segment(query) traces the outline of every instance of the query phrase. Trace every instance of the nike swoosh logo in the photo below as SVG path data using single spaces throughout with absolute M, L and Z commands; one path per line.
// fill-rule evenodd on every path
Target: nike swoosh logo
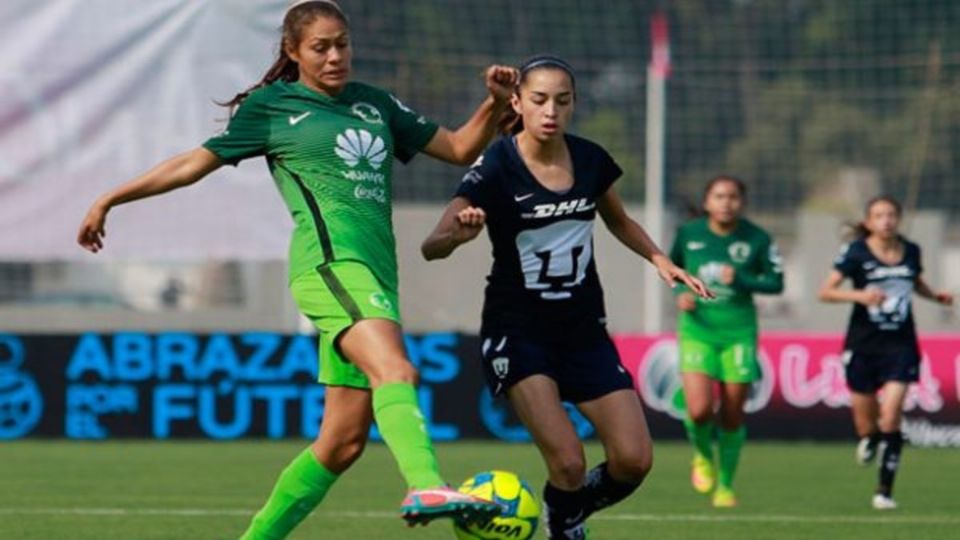
M 301 114 L 297 116 L 290 116 L 288 120 L 291 126 L 295 126 L 307 117 L 313 113 L 309 111 Z
M 521 202 L 534 196 L 533 192 L 528 194 L 524 195 L 516 195 L 514 198 L 516 202 Z

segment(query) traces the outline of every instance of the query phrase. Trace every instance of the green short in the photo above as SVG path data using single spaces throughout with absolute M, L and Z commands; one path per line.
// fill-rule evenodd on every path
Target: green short
M 681 373 L 693 372 L 705 374 L 711 378 L 722 382 L 737 383 L 752 383 L 760 378 L 760 370 L 757 355 L 756 340 L 749 339 L 720 345 L 689 338 L 679 337 L 678 341 Z
M 319 382 L 333 386 L 343 386 L 366 389 L 370 387 L 369 379 L 362 371 L 343 356 L 337 345 L 338 338 L 355 323 L 364 319 L 386 319 L 400 323 L 399 301 L 397 292 L 384 287 L 366 264 L 353 261 L 340 261 L 321 266 L 314 272 L 301 275 L 291 282 L 290 290 L 301 312 L 312 321 L 319 331 Z

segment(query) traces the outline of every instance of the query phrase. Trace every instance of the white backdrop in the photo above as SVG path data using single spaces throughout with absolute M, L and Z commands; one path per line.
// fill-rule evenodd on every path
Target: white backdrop
M 272 60 L 286 0 L 3 0 L 0 4 L 0 260 L 57 260 L 89 258 L 74 242 L 76 229 L 88 205 L 102 192 L 142 172 L 167 157 L 195 147 L 222 128 L 228 111 L 212 102 L 226 100 L 259 79 Z M 284 258 L 291 223 L 262 160 L 253 160 L 236 169 L 225 167 L 196 186 L 159 198 L 117 207 L 109 217 L 106 257 L 147 259 L 246 258 Z

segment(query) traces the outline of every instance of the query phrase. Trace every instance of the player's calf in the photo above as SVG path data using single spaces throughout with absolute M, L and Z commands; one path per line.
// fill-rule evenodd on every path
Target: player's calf
M 639 488 L 651 467 L 650 460 L 640 460 L 632 466 L 627 468 L 630 475 L 629 481 L 618 480 L 611 475 L 609 469 L 609 464 L 605 462 L 598 465 L 589 472 L 583 490 L 583 504 L 587 516 L 605 508 L 612 506 L 624 500 Z
M 878 487 L 873 502 L 874 509 L 895 509 L 896 505 L 892 498 L 892 494 L 895 477 L 898 469 L 904 440 L 901 431 L 889 433 L 881 433 L 882 448 L 879 471 Z
M 881 437 L 880 432 L 874 432 L 868 436 L 862 437 L 858 443 L 855 456 L 856 462 L 860 465 L 865 466 L 871 463 L 875 460 L 877 454 L 877 450 Z

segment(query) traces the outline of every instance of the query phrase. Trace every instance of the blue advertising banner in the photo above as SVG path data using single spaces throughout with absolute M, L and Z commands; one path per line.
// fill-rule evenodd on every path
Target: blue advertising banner
M 89 333 L 77 336 L 26 335 L 20 336 L 0 334 L 0 439 L 31 437 L 61 437 L 78 439 L 137 438 L 193 438 L 232 439 L 244 437 L 315 437 L 324 411 L 324 387 L 317 383 L 316 337 L 267 333 L 213 334 L 123 332 L 119 333 Z M 503 400 L 494 400 L 486 390 L 478 363 L 478 338 L 448 332 L 405 336 L 408 353 L 420 372 L 419 399 L 434 441 L 483 438 L 522 441 L 530 438 Z M 576 413 L 577 427 L 585 437 L 593 431 L 590 425 Z
M 119 438 L 198 438 L 211 439 L 315 437 L 323 417 L 326 391 L 317 381 L 316 337 L 269 333 L 215 334 L 122 332 L 73 335 L 0 335 L 0 440 L 39 437 L 93 440 Z M 751 437 L 782 439 L 853 439 L 853 434 L 837 336 L 767 335 L 761 341 L 762 379 L 756 383 L 746 406 Z M 453 333 L 405 335 L 407 352 L 420 371 L 419 400 L 432 438 L 438 442 L 466 439 L 531 440 L 504 399 L 493 399 L 485 386 L 480 364 L 480 341 L 476 336 Z M 925 355 L 919 382 L 911 386 L 905 404 L 904 431 L 915 445 L 960 446 L 960 383 L 960 358 L 956 358 L 957 338 L 924 338 Z M 655 439 L 684 437 L 676 396 L 679 386 L 674 340 L 669 336 L 616 336 L 623 365 L 633 376 L 646 408 L 648 422 Z M 567 406 L 578 433 L 585 438 L 593 435 L 593 427 L 571 406 Z M 380 439 L 375 427 L 371 437 Z

